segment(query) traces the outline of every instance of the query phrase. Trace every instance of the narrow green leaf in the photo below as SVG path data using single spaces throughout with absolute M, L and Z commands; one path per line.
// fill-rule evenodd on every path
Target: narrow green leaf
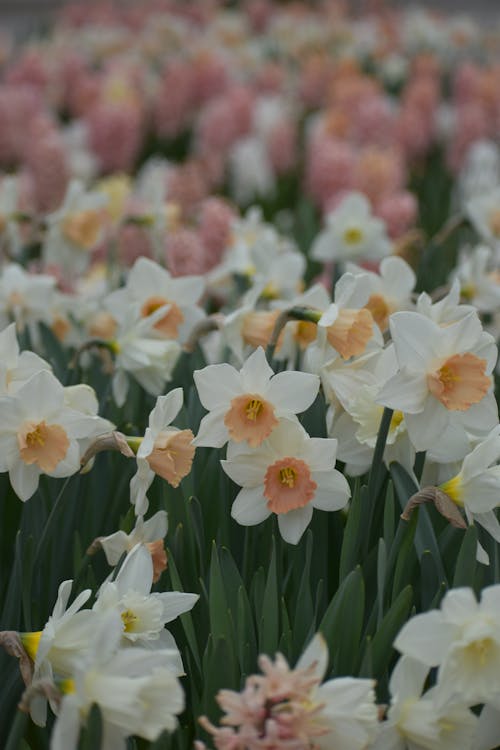
M 372 650 L 373 672 L 375 676 L 380 677 L 384 671 L 388 669 L 392 654 L 394 640 L 397 634 L 407 619 L 409 614 L 413 599 L 413 592 L 411 586 L 407 586 L 401 593 L 388 611 L 377 629 L 372 642 Z
M 273 535 L 272 542 L 272 549 L 266 584 L 264 592 L 261 624 L 262 626 L 259 636 L 259 648 L 260 652 L 272 655 L 277 650 L 279 635 L 279 602 L 277 580 L 276 555 L 276 543 Z
M 102 735 L 102 717 L 101 712 L 97 704 L 93 704 L 87 717 L 86 725 L 81 743 L 81 750 L 94 750 L 101 747 Z
M 201 664 L 199 651 L 192 618 L 191 612 L 187 612 L 180 615 L 180 620 L 182 624 L 187 641 L 198 670 L 201 672 Z M 173 589 L 180 592 L 184 591 L 174 560 L 173 555 L 168 551 L 168 571 L 172 583 Z
M 471 525 L 466 530 L 461 544 L 456 563 L 453 581 L 453 587 L 468 586 L 473 587 L 477 564 L 476 558 L 478 535 L 475 525 Z
M 428 549 L 435 559 L 437 568 L 439 572 L 440 580 L 447 583 L 447 579 L 438 544 L 436 538 L 432 522 L 426 507 L 420 506 L 418 510 L 418 521 L 415 536 L 415 545 L 419 559 L 425 550 Z M 396 491 L 402 509 L 404 509 L 411 496 L 416 493 L 419 489 L 412 479 L 401 465 L 396 462 L 391 463 L 390 469 Z
M 378 610 L 377 623 L 380 624 L 384 613 L 384 605 L 385 585 L 387 570 L 387 549 L 384 541 L 381 537 L 379 540 L 377 555 L 377 592 Z
M 359 560 L 359 551 L 361 538 L 363 533 L 368 533 L 368 530 L 363 530 L 362 515 L 363 501 L 366 497 L 367 489 L 366 485 L 360 488 L 359 482 L 356 482 L 352 498 L 350 503 L 343 537 L 339 569 L 339 581 L 342 582 L 346 577 L 355 567 Z

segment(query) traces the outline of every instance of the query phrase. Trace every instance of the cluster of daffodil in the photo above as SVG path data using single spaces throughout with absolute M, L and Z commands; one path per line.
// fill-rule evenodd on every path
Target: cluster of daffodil
M 500 336 L 500 104 L 496 55 L 500 30 L 419 11 L 375 11 L 354 17 L 344 2 L 281 4 L 256 0 L 228 9 L 226 3 L 147 0 L 137 4 L 87 3 L 69 8 L 48 38 L 17 47 L 0 33 L 0 646 L 0 745 L 8 750 L 148 750 L 492 750 L 500 745 L 500 436 L 497 359 Z

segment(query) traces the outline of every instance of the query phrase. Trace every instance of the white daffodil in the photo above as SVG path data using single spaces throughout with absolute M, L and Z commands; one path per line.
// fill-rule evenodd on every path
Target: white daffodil
M 273 300 L 269 309 L 257 309 L 257 302 L 266 287 L 257 284 L 247 292 L 239 308 L 226 317 L 222 329 L 222 336 L 227 345 L 240 362 L 244 361 L 246 353 L 259 346 L 267 347 L 280 312 L 291 307 L 302 307 L 319 311 L 326 310 L 331 301 L 324 285 L 316 284 L 303 293 L 287 300 Z M 274 357 L 278 360 L 293 363 L 298 355 L 316 338 L 316 322 L 304 320 L 291 321 L 287 322 L 276 344 Z
M 0 185 L 0 240 L 1 244 L 6 246 L 8 257 L 18 257 L 23 244 L 19 221 L 20 210 L 19 201 L 19 181 L 17 177 L 7 175 L 2 178 Z
M 328 214 L 326 221 L 327 227 L 318 235 L 311 248 L 311 258 L 322 262 L 356 260 L 361 258 L 379 260 L 391 253 L 391 243 L 388 237 L 385 224 L 382 220 L 374 217 L 368 199 L 363 194 L 354 192 L 344 198 L 334 211 Z
M 138 319 L 134 309 L 129 310 L 112 340 L 111 345 L 115 353 L 115 371 L 112 382 L 113 395 L 117 405 L 122 406 L 125 402 L 129 387 L 128 374 L 132 375 L 146 391 L 152 395 L 157 396 L 164 390 L 166 384 L 171 378 L 181 352 L 181 345 L 175 340 L 153 338 L 152 327 L 168 313 L 169 306 L 165 305 L 159 308 L 146 318 Z
M 489 245 L 495 252 L 497 260 L 500 247 L 500 185 L 494 189 L 487 191 L 470 199 L 465 205 L 465 212 L 481 239 Z
M 408 263 L 398 256 L 393 256 L 382 259 L 378 273 L 368 272 L 364 269 L 351 263 L 346 265 L 346 271 L 356 274 L 362 274 L 367 276 L 370 284 L 370 295 L 365 306 L 371 313 L 374 320 L 382 332 L 388 329 L 390 315 L 398 311 L 406 310 L 412 307 L 411 297 L 416 281 L 415 273 Z
M 276 181 L 272 165 L 264 141 L 256 136 L 250 136 L 239 139 L 231 148 L 228 155 L 229 177 L 232 194 L 239 204 L 247 205 L 259 197 L 265 196 L 275 191 Z
M 14 394 L 21 386 L 35 374 L 43 370 L 51 371 L 51 365 L 33 352 L 27 351 L 20 352 L 19 346 L 16 334 L 16 324 L 13 323 L 0 332 L 0 395 Z
M 14 319 L 18 331 L 22 331 L 27 327 L 32 339 L 37 340 L 37 323 L 43 322 L 50 326 L 52 322 L 51 309 L 53 305 L 56 281 L 54 277 L 41 274 L 28 274 L 19 264 L 11 263 L 4 267 L 0 276 L 0 325 L 3 329 Z
M 415 659 L 428 667 L 439 667 L 435 701 L 440 707 L 452 702 L 471 706 L 480 703 L 492 703 L 497 705 L 500 700 L 500 585 L 484 588 L 478 603 L 471 588 L 461 588 L 449 590 L 441 602 L 441 609 L 417 615 L 405 624 L 395 640 L 394 647 L 402 653 Z
M 232 506 L 231 515 L 241 525 L 249 526 L 263 522 L 272 512 L 277 514 L 280 532 L 284 540 L 292 544 L 297 544 L 312 518 L 313 508 L 328 511 L 334 511 L 345 507 L 350 496 L 349 486 L 344 476 L 334 468 L 336 455 L 337 441 L 332 439 L 311 438 L 298 422 L 282 420 L 260 447 L 250 452 L 247 447 L 236 443 L 229 443 L 227 460 L 221 462 L 223 469 L 231 479 L 242 487 Z
M 89 265 L 91 251 L 95 249 L 104 236 L 105 222 L 105 214 L 104 209 L 108 202 L 106 194 L 95 191 L 88 192 L 82 182 L 73 179 L 69 185 L 63 202 L 59 209 L 46 217 L 47 225 L 47 230 L 43 245 L 42 251 L 45 264 L 53 264 L 62 268 L 66 273 L 83 272 Z
M 135 525 L 130 534 L 126 534 L 122 529 L 108 536 L 99 538 L 99 542 L 103 549 L 108 563 L 113 566 L 117 565 L 122 554 L 130 552 L 137 544 L 143 544 L 150 554 L 153 562 L 153 582 L 157 581 L 162 571 L 166 568 L 167 560 L 164 545 L 164 539 L 167 533 L 168 526 L 167 513 L 163 511 L 159 511 L 145 522 L 143 516 L 137 516 Z
M 304 367 L 312 372 L 319 372 L 326 363 L 339 356 L 344 360 L 363 355 L 368 348 L 382 348 L 383 339 L 380 329 L 375 324 L 371 312 L 366 308 L 370 295 L 370 281 L 367 274 L 358 274 L 344 273 L 335 286 L 333 303 L 319 316 L 316 340 L 307 347 L 304 357 Z
M 184 342 L 194 326 L 204 318 L 204 313 L 198 304 L 204 290 L 204 279 L 200 276 L 186 276 L 174 279 L 169 272 L 157 263 L 142 256 L 135 263 L 129 273 L 125 287 L 110 294 L 105 301 L 106 307 L 116 320 L 121 320 L 130 305 L 139 306 L 140 318 L 145 318 L 161 307 L 165 307 L 166 313 L 153 325 L 152 334 L 160 338 L 174 339 Z
M 250 447 L 258 447 L 269 437 L 278 426 L 280 418 L 295 419 L 295 414 L 305 411 L 313 402 L 319 390 L 319 378 L 314 375 L 293 371 L 274 374 L 268 363 L 263 349 L 259 347 L 246 361 L 239 372 L 228 364 L 209 365 L 202 370 L 196 370 L 193 376 L 201 402 L 209 412 L 201 421 L 199 432 L 193 443 L 197 446 L 221 447 L 229 440 L 240 443 L 245 441 Z
M 93 647 L 75 669 L 72 679 L 64 681 L 61 685 L 64 694 L 51 737 L 50 750 L 76 750 L 81 726 L 85 725 L 91 706 L 96 703 L 101 712 L 103 727 L 101 750 L 125 750 L 127 736 L 135 735 L 154 741 L 164 729 L 173 730 L 177 723 L 176 716 L 184 709 L 184 698 L 182 689 L 176 675 L 177 653 L 166 649 L 151 651 L 140 648 L 119 649 L 122 635 L 122 619 L 117 612 L 112 611 L 103 616 L 94 636 Z
M 170 425 L 183 406 L 183 388 L 177 388 L 167 394 L 158 398 L 155 406 L 149 416 L 149 424 L 137 450 L 137 461 L 138 469 L 130 483 L 131 501 L 135 506 L 136 515 L 141 515 L 147 511 L 148 503 L 146 495 L 156 473 L 176 488 L 182 479 L 190 472 L 195 450 L 193 439 L 194 435 L 191 430 L 181 430 Z
M 452 275 L 452 279 L 457 278 L 460 284 L 460 292 L 462 297 L 476 307 L 481 313 L 496 313 L 500 308 L 500 277 L 498 270 L 494 270 L 492 264 L 492 250 L 481 244 L 470 253 L 465 254 L 461 257 L 457 266 Z
M 34 663 L 34 679 L 52 677 L 54 673 L 64 678 L 71 675 L 76 665 L 90 646 L 94 635 L 98 616 L 90 610 L 80 610 L 92 594 L 90 590 L 85 590 L 78 595 L 68 608 L 68 602 L 71 592 L 73 582 L 69 580 L 63 582 L 59 587 L 57 600 L 52 613 L 42 631 L 21 634 L 21 640 L 26 651 Z M 46 722 L 46 699 L 39 697 L 31 704 L 31 714 L 34 722 L 43 727 Z
M 500 458 L 500 426 L 497 426 L 486 439 L 480 443 L 464 458 L 460 471 L 445 482 L 440 485 L 440 489 L 444 492 L 460 507 L 464 509 L 467 519 L 470 524 L 477 522 L 498 542 L 500 542 L 500 524 L 493 510 L 500 505 L 500 466 L 496 465 Z M 488 563 L 488 557 L 483 549 L 479 546 L 478 559 L 482 562 Z
M 67 406 L 65 389 L 49 371 L 43 370 L 34 375 L 18 389 L 15 395 L 0 397 L 2 420 L 0 427 L 0 444 L 1 448 L 0 471 L 8 471 L 10 481 L 18 497 L 23 501 L 29 499 L 37 489 L 40 475 L 45 474 L 55 477 L 66 477 L 80 470 L 80 441 L 110 429 L 108 421 Z
M 190 610 L 200 597 L 196 594 L 175 592 L 151 593 L 154 571 L 151 555 L 143 544 L 137 544 L 128 554 L 115 579 L 104 583 L 101 587 L 96 601 L 93 607 L 94 611 L 100 613 L 113 609 L 119 612 L 123 625 L 123 643 L 128 646 L 134 644 L 149 648 L 164 648 L 177 649 L 175 640 L 165 626 L 179 615 Z M 183 672 L 182 659 L 178 652 L 178 674 Z
M 435 303 L 427 293 L 423 292 L 419 295 L 416 304 L 416 312 L 428 318 L 441 326 L 445 326 L 460 320 L 470 314 L 476 312 L 476 308 L 472 305 L 464 304 L 460 304 L 461 289 L 459 280 L 455 279 L 452 283 L 449 293 Z
M 323 381 L 328 383 L 327 392 L 335 394 L 343 409 L 331 410 L 328 415 L 329 435 L 339 440 L 337 458 L 346 463 L 346 473 L 355 476 L 365 473 L 371 465 L 384 408 L 377 403 L 377 398 L 381 388 L 397 370 L 394 347 L 390 345 L 384 351 L 365 358 L 365 366 L 357 368 L 348 367 L 338 359 L 333 362 L 323 371 Z M 408 438 L 404 416 L 401 411 L 395 411 L 390 422 L 383 459 L 387 466 L 395 460 L 405 467 L 411 475 L 413 469 L 415 451 Z
M 383 386 L 377 399 L 378 403 L 403 413 L 410 439 L 417 451 L 427 450 L 442 441 L 445 430 L 449 461 L 461 459 L 470 448 L 469 433 L 478 437 L 485 435 L 498 423 L 497 407 L 492 390 L 492 372 L 497 356 L 497 350 L 493 337 L 483 331 L 477 313 L 473 313 L 443 328 L 422 315 L 412 312 L 399 312 L 392 316 L 390 325 L 399 371 Z
M 477 726 L 477 718 L 464 704 L 440 706 L 435 703 L 436 690 L 432 688 L 422 696 L 422 692 L 429 668 L 420 662 L 406 656 L 400 658 L 392 673 L 390 683 L 391 702 L 388 712 L 387 720 L 382 723 L 380 733 L 369 750 L 457 750 L 471 750 Z
M 314 740 L 314 746 L 321 750 L 331 750 L 331 748 L 341 748 L 347 750 L 364 750 L 377 735 L 379 730 L 378 711 L 375 702 L 375 680 L 349 677 L 341 677 L 326 681 L 311 690 L 310 702 L 318 706 L 316 720 L 322 730 Z M 328 649 L 322 636 L 318 634 L 311 641 L 297 663 L 296 669 L 314 668 L 314 674 L 319 681 L 323 679 L 328 665 Z

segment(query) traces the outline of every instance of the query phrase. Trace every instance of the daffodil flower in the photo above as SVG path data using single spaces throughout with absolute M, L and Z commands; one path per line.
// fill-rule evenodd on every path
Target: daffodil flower
M 229 440 L 239 443 L 245 442 L 252 447 L 258 447 L 270 436 L 282 418 L 295 419 L 295 414 L 305 411 L 313 402 L 319 390 L 319 378 L 314 375 L 292 371 L 283 372 L 275 375 L 268 363 L 263 349 L 259 347 L 246 361 L 240 371 L 228 364 L 210 365 L 194 372 L 194 379 L 201 402 L 210 413 L 203 418 L 194 442 L 196 446 L 221 447 Z
M 327 511 L 339 510 L 346 505 L 350 496 L 349 486 L 344 476 L 334 469 L 337 441 L 332 439 L 311 438 L 300 424 L 285 420 L 281 420 L 270 436 L 258 448 L 251 451 L 244 445 L 229 443 L 227 460 L 221 462 L 223 469 L 230 478 L 242 487 L 232 506 L 231 515 L 240 525 L 251 526 L 262 522 L 273 513 L 277 514 L 279 530 L 284 540 L 292 544 L 297 544 L 311 520 L 314 508 Z

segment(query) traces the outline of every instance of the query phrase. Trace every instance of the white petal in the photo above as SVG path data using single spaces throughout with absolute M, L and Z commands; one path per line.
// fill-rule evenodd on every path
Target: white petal
M 66 695 L 63 699 L 60 708 L 51 736 L 50 745 L 50 750 L 76 750 L 80 731 L 80 718 L 78 700 L 76 695 Z
M 149 416 L 149 427 L 155 432 L 159 432 L 167 426 L 171 424 L 181 409 L 183 404 L 183 388 L 175 388 L 167 394 L 157 398 L 156 404 Z
M 429 671 L 429 667 L 420 661 L 408 656 L 401 656 L 392 672 L 389 685 L 391 696 L 396 699 L 399 704 L 411 698 L 420 698 L 427 675 Z
M 304 441 L 302 452 L 302 456 L 313 472 L 332 471 L 335 465 L 338 443 L 336 438 L 309 438 Z
M 167 623 L 173 620 L 183 613 L 190 611 L 199 599 L 199 595 L 190 593 L 178 592 L 168 592 L 164 593 L 155 594 L 154 597 L 160 599 L 163 608 L 162 621 Z
M 461 626 L 470 620 L 478 610 L 479 606 L 472 589 L 463 587 L 450 590 L 443 599 L 441 606 L 442 615 L 446 622 L 455 625 Z
M 292 371 L 278 373 L 271 379 L 267 395 L 272 404 L 281 412 L 291 412 L 295 414 L 305 411 L 314 402 L 319 390 L 320 381 L 318 375 Z
M 208 410 L 224 407 L 226 408 L 232 399 L 242 393 L 241 379 L 240 375 L 236 369 L 227 363 L 221 364 L 209 365 L 201 370 L 195 370 L 193 374 L 193 378 L 198 391 L 199 398 L 203 406 Z
M 409 413 L 405 415 L 405 421 L 407 426 L 408 434 L 413 445 L 417 451 L 424 451 L 432 448 L 434 444 L 439 444 L 440 440 L 450 421 L 450 412 L 443 406 L 434 397 L 430 396 L 426 401 L 424 409 L 420 413 L 416 414 Z
M 400 367 L 406 367 L 414 371 L 427 371 L 428 362 L 435 358 L 439 358 L 440 329 L 435 323 L 419 313 L 413 312 L 399 312 L 392 315 L 390 319 L 390 329 L 395 348 L 398 361 Z
M 269 465 L 269 461 L 263 452 L 241 454 L 232 460 L 222 460 L 221 465 L 225 473 L 237 484 L 243 487 L 253 487 L 263 484 L 265 474 Z
M 450 645 L 453 635 L 441 612 L 434 610 L 427 613 L 415 616 L 405 624 L 394 641 L 394 647 L 402 653 L 410 656 L 430 667 L 438 666 L 445 657 Z
M 263 488 L 261 484 L 260 486 L 251 488 L 243 488 L 236 497 L 231 509 L 231 516 L 241 525 L 246 526 L 250 526 L 258 524 L 265 520 L 272 513 L 267 506 L 267 500 L 263 494 Z
M 128 554 L 116 577 L 115 582 L 120 594 L 124 595 L 130 590 L 145 594 L 150 594 L 153 578 L 153 565 L 151 555 L 144 545 L 138 543 Z
M 394 409 L 413 414 L 421 412 L 425 405 L 425 401 L 429 393 L 425 374 L 417 372 L 413 372 L 408 368 L 402 368 L 400 372 L 390 378 L 381 389 L 377 395 L 376 402 L 384 406 Z
M 295 509 L 283 514 L 278 514 L 278 525 L 282 538 L 287 542 L 294 545 L 298 543 L 311 520 L 313 512 L 313 508 L 310 503 L 302 508 Z
M 313 674 L 320 680 L 322 680 L 326 672 L 328 665 L 329 656 L 328 652 L 328 648 L 325 640 L 321 633 L 317 633 L 310 642 L 300 657 L 296 665 L 295 669 L 306 669 L 314 664 L 315 668 Z
M 242 387 L 244 393 L 251 392 L 265 394 L 268 390 L 270 378 L 274 375 L 274 373 L 267 361 L 263 347 L 258 347 L 247 359 L 244 363 L 241 369 Z
M 224 416 L 229 406 L 226 405 L 221 408 L 215 409 L 203 417 L 200 423 L 199 429 L 197 434 L 193 441 L 193 445 L 197 447 L 208 447 L 221 448 L 229 439 L 228 429 L 224 423 Z
M 312 479 L 317 483 L 317 487 L 314 497 L 311 502 L 312 506 L 317 509 L 327 511 L 336 511 L 345 507 L 351 495 L 349 484 L 343 475 L 335 469 L 328 472 L 316 472 L 312 474 Z
M 16 459 L 9 470 L 9 478 L 12 486 L 16 494 L 22 501 L 26 501 L 34 494 L 38 487 L 39 479 L 41 473 L 36 464 L 27 465 L 20 459 Z

